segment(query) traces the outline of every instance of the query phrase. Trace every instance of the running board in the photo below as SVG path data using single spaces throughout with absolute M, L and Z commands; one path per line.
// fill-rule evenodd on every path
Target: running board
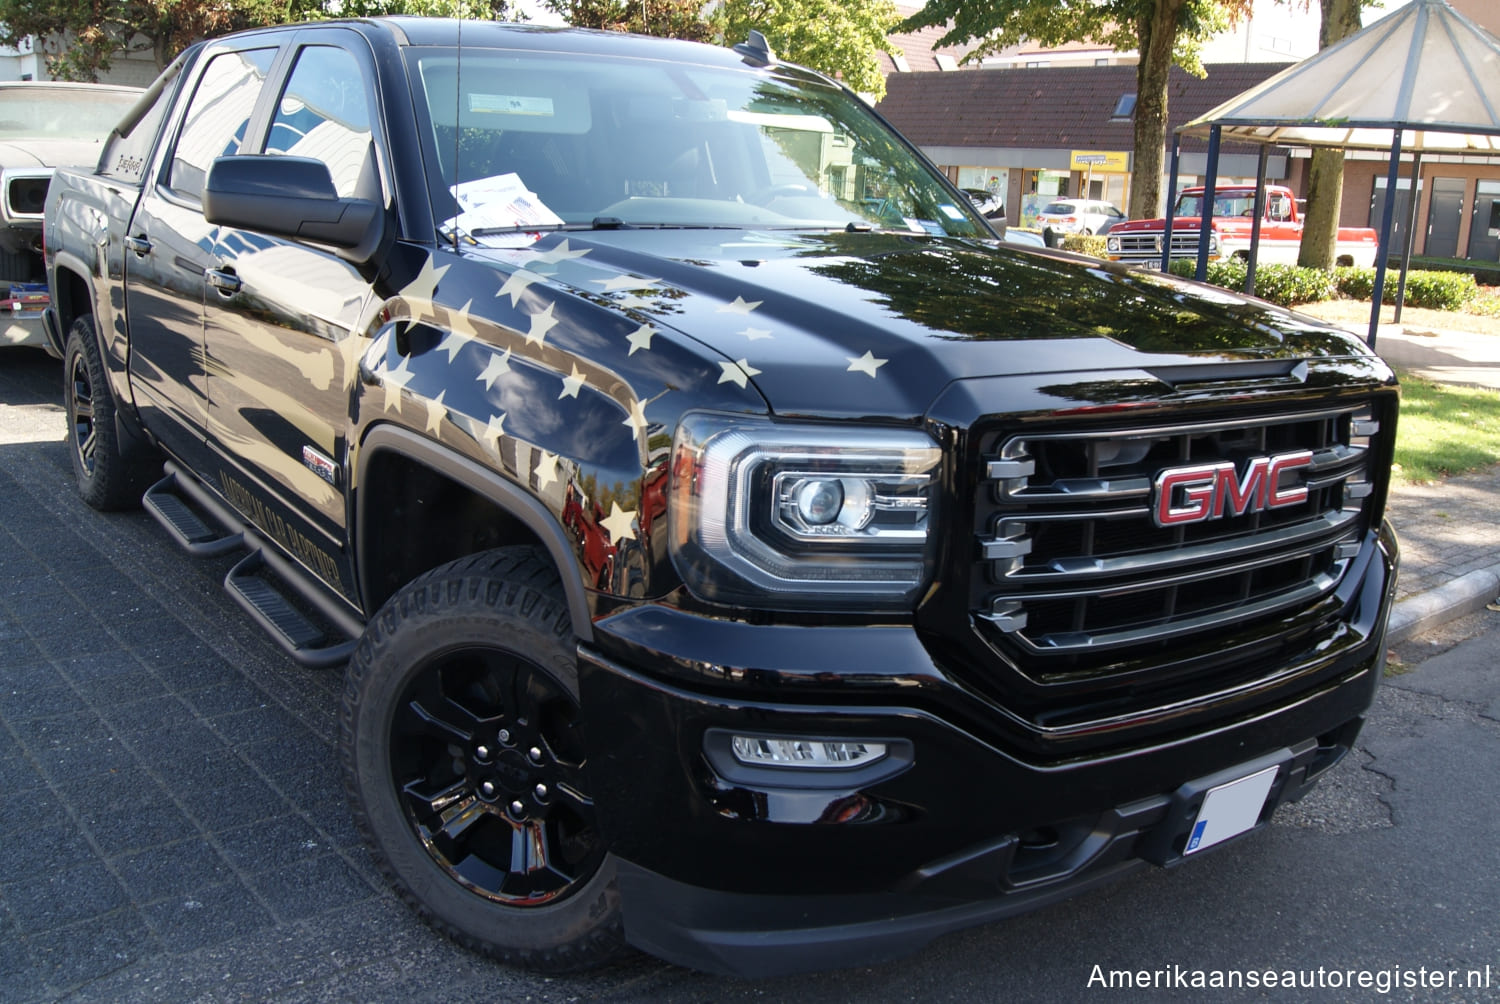
M 311 669 L 343 665 L 353 653 L 364 626 L 350 610 L 313 584 L 304 570 L 280 554 L 259 533 L 176 464 L 166 462 L 166 476 L 146 491 L 142 504 L 180 546 L 196 557 L 213 557 L 239 550 L 249 552 L 226 573 L 224 588 L 294 661 Z
M 168 532 L 178 544 L 194 556 L 207 557 L 228 553 L 244 546 L 244 533 L 223 529 L 222 508 L 211 501 L 190 478 L 181 477 L 173 465 L 167 464 L 169 473 L 147 490 L 142 499 L 143 506 Z
M 346 663 L 358 643 L 354 638 L 321 628 L 302 612 L 293 600 L 282 591 L 281 586 L 267 575 L 278 562 L 264 550 L 256 549 L 247 555 L 228 572 L 224 581 L 225 589 L 250 615 L 299 664 L 315 669 Z

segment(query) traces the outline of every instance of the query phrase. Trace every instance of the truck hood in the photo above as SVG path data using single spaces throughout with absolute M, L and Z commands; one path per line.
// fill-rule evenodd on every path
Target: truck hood
M 1161 230 L 1165 222 L 1164 217 L 1155 219 L 1123 221 L 1112 226 L 1109 233 L 1115 235 L 1128 232 L 1155 231 Z M 1201 217 L 1183 217 L 1173 217 L 1173 229 L 1197 229 L 1201 223 Z M 1218 228 L 1226 225 L 1228 217 L 1216 217 L 1213 222 Z M 1249 229 L 1254 220 L 1243 220 L 1245 230 Z
M 556 266 L 555 279 L 591 301 L 651 317 L 653 326 L 673 328 L 739 363 L 776 412 L 849 416 L 920 416 L 948 383 L 966 378 L 1194 367 L 1254 361 L 1294 360 L 1371 355 L 1354 336 L 1274 306 L 1218 289 L 1064 253 L 1039 253 L 996 242 L 886 233 L 789 234 L 785 231 L 678 230 L 607 230 L 549 236 L 524 252 L 481 252 L 524 267 L 568 253 Z
M 0 141 L 0 167 L 11 168 L 29 168 L 62 166 L 77 167 L 93 167 L 99 160 L 102 144 L 94 140 L 24 139 Z

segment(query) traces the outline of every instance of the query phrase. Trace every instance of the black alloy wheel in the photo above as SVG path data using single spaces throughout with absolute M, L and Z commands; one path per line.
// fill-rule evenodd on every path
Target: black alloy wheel
M 534 969 L 561 973 L 596 967 L 626 954 L 614 857 L 601 834 L 587 784 L 577 685 L 577 645 L 558 573 L 542 551 L 510 546 L 461 559 L 427 572 L 396 592 L 371 619 L 347 670 L 341 714 L 341 758 L 353 815 L 386 878 L 424 920 L 473 950 Z
M 74 461 L 87 477 L 91 478 L 95 475 L 97 442 L 95 419 L 93 384 L 88 371 L 87 362 L 82 352 L 68 354 L 68 413 L 72 447 L 74 451 Z
M 84 314 L 72 322 L 64 348 L 64 393 L 71 464 L 79 494 L 88 505 L 103 512 L 137 506 L 146 487 L 161 474 L 160 459 L 149 454 L 127 457 L 118 449 L 116 411 L 92 317 Z
M 569 895 L 596 872 L 605 855 L 582 774 L 583 750 L 577 727 L 578 703 L 551 677 L 524 658 L 502 650 L 468 647 L 439 654 L 417 671 L 398 703 L 391 738 L 391 776 L 402 794 L 407 820 L 435 862 L 459 884 L 486 898 L 517 908 L 544 904 Z

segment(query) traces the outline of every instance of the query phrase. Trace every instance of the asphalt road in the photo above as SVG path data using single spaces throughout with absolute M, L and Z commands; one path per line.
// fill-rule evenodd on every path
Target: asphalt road
M 1281 811 L 1272 826 L 1178 869 L 1141 873 L 1110 888 L 1031 915 L 949 936 L 909 958 L 877 967 L 757 983 L 712 978 L 645 959 L 577 978 L 546 978 L 496 965 L 461 950 L 419 924 L 381 884 L 351 827 L 334 760 L 337 673 L 303 670 L 281 656 L 219 588 L 223 565 L 189 560 L 141 513 L 98 515 L 75 500 L 62 435 L 58 363 L 14 350 L 0 357 L 0 999 L 7 1001 L 390 1001 L 900 1001 L 1072 1001 L 1101 997 L 1237 1000 L 1493 1000 L 1500 996 L 1500 654 L 1499 614 L 1484 613 L 1403 646 L 1356 750 L 1309 799 Z M 1315 984 L 1296 988 L 1193 989 L 1178 982 L 1271 971 Z M 1108 992 L 1119 971 L 1145 972 L 1154 989 Z M 1458 986 L 1434 986 L 1433 971 L 1457 971 Z M 1471 969 L 1488 985 L 1463 985 Z

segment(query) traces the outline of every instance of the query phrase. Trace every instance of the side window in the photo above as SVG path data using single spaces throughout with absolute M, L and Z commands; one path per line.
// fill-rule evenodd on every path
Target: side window
M 265 153 L 313 158 L 327 163 L 340 198 L 356 195 L 362 174 L 373 169 L 369 102 L 361 68 L 355 57 L 345 49 L 327 46 L 308 46 L 300 52 L 278 103 L 267 141 Z
M 238 153 L 263 83 L 276 53 L 275 47 L 218 54 L 210 61 L 200 78 L 190 104 L 174 152 L 168 184 L 174 192 L 195 199 L 199 198 L 209 166 L 215 158 Z

